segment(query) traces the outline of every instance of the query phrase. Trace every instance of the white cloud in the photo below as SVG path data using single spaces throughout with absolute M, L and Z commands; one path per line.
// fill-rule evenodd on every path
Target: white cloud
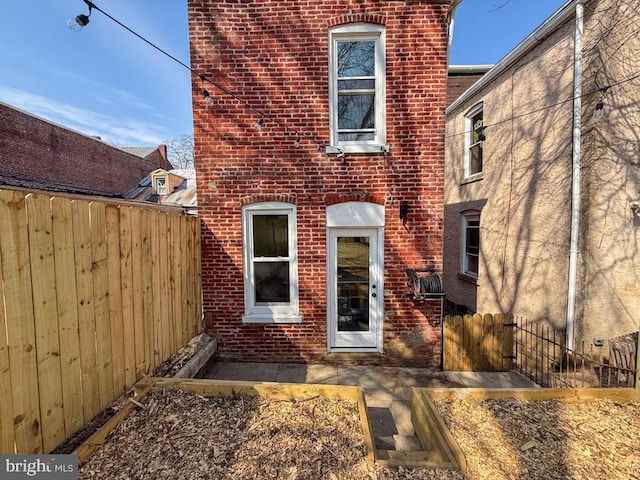
M 117 145 L 158 145 L 171 136 L 164 128 L 150 123 L 145 123 L 128 118 L 112 117 L 69 105 L 21 90 L 0 85 L 0 101 L 53 122 L 80 132 L 84 134 L 101 137 L 103 141 Z
M 97 101 L 103 104 L 115 105 L 116 104 L 125 104 L 132 108 L 135 108 L 146 111 L 153 111 L 154 107 L 145 102 L 139 97 L 124 90 L 89 78 L 85 75 L 80 75 L 76 73 L 67 71 L 55 70 L 50 73 L 66 81 L 76 85 L 81 85 L 84 90 L 90 92 L 97 92 L 92 95 Z

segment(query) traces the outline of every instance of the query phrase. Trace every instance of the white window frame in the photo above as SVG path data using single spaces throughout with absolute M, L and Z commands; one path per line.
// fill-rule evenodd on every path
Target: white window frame
M 329 91 L 330 141 L 331 145 L 326 148 L 327 153 L 374 153 L 389 152 L 389 147 L 386 143 L 386 71 L 385 48 L 385 26 L 361 23 L 332 27 L 329 31 Z M 338 104 L 337 41 L 375 41 L 375 87 L 374 91 L 375 125 L 374 140 L 348 141 L 338 141 Z
M 471 211 L 462 213 L 461 252 L 461 271 L 462 275 L 470 277 L 477 278 L 478 276 L 480 261 L 481 246 L 480 237 L 480 212 L 476 211 Z M 477 262 L 478 272 L 473 272 L 469 270 L 469 256 L 471 256 L 467 251 L 467 231 L 472 221 L 477 221 L 478 237 L 478 245 Z
M 156 194 L 160 196 L 166 196 L 168 192 L 167 184 L 168 182 L 167 176 L 163 175 L 159 176 L 157 176 L 154 178 Z M 163 183 L 162 185 L 160 184 Z
M 246 323 L 302 323 L 302 318 L 299 312 L 299 286 L 298 279 L 296 209 L 295 205 L 281 202 L 266 202 L 244 206 L 242 215 L 244 264 L 245 313 L 241 320 Z M 269 257 L 276 261 L 289 261 L 289 294 L 290 301 L 286 303 L 269 303 L 257 304 L 255 296 L 254 276 L 253 219 L 254 215 L 288 215 L 288 257 Z
M 484 151 L 482 160 L 483 166 L 478 172 L 471 172 L 471 148 L 479 143 L 483 147 L 483 141 L 472 143 L 472 138 L 474 131 L 474 126 L 472 123 L 472 118 L 482 111 L 484 120 L 484 112 L 483 103 L 481 102 L 468 111 L 465 117 L 465 146 L 464 169 L 464 174 L 465 178 L 473 177 L 482 175 L 484 166 Z

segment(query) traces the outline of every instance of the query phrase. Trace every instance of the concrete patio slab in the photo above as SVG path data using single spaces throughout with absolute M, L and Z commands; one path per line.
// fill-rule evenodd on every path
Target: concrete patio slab
M 336 366 L 332 365 L 310 364 L 280 364 L 277 374 L 276 381 L 286 383 L 303 383 L 326 384 L 338 385 L 338 370 Z
M 251 381 L 256 382 L 275 382 L 280 364 L 276 363 L 257 363 L 235 362 L 227 362 L 216 368 L 212 368 L 210 372 L 215 375 L 212 377 L 208 375 L 200 378 L 215 378 L 221 380 Z
M 514 371 L 507 372 L 444 372 L 450 383 L 458 383 L 464 388 L 538 388 L 537 384 L 528 378 Z
M 358 386 L 363 387 L 371 426 L 374 433 L 376 448 L 382 450 L 419 451 L 421 447 L 415 433 L 411 417 L 411 387 L 450 388 L 536 388 L 535 383 L 516 372 L 446 372 L 421 368 L 368 366 L 360 365 L 263 363 L 235 362 L 217 362 L 213 360 L 206 364 L 198 374 L 198 378 L 260 382 L 301 383 Z

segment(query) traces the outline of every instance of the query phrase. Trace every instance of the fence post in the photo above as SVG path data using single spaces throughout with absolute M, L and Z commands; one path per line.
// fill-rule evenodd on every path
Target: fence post
M 502 315 L 503 323 L 503 329 L 502 350 L 501 348 L 502 356 L 499 363 L 501 370 L 512 370 L 514 363 L 514 342 L 515 328 L 516 321 L 514 316 L 511 312 L 506 314 Z

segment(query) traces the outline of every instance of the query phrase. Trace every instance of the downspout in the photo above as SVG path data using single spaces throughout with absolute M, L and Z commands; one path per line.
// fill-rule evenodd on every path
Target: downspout
M 464 0 L 451 0 L 450 7 L 447 16 L 447 33 L 448 37 L 447 41 L 446 64 L 447 80 L 448 82 L 448 77 L 450 61 L 450 57 L 452 46 L 456 11 L 460 4 Z M 441 312 L 439 325 L 441 329 L 440 342 L 441 342 L 440 349 L 440 369 L 443 370 L 444 366 L 444 336 L 442 333 L 444 314 L 444 292 L 440 301 L 440 310 Z
M 448 37 L 447 54 L 446 65 L 448 70 L 450 56 L 452 45 L 454 29 L 456 11 L 462 1 L 463 0 L 452 0 L 450 6 L 447 18 L 448 24 Z
M 574 346 L 574 330 L 575 320 L 577 275 L 579 232 L 580 202 L 581 147 L 581 120 L 582 98 L 582 45 L 584 29 L 583 6 L 583 0 L 576 0 L 576 9 L 574 51 L 573 130 L 572 169 L 572 182 L 570 248 L 566 326 L 567 343 L 565 348 L 572 350 Z

